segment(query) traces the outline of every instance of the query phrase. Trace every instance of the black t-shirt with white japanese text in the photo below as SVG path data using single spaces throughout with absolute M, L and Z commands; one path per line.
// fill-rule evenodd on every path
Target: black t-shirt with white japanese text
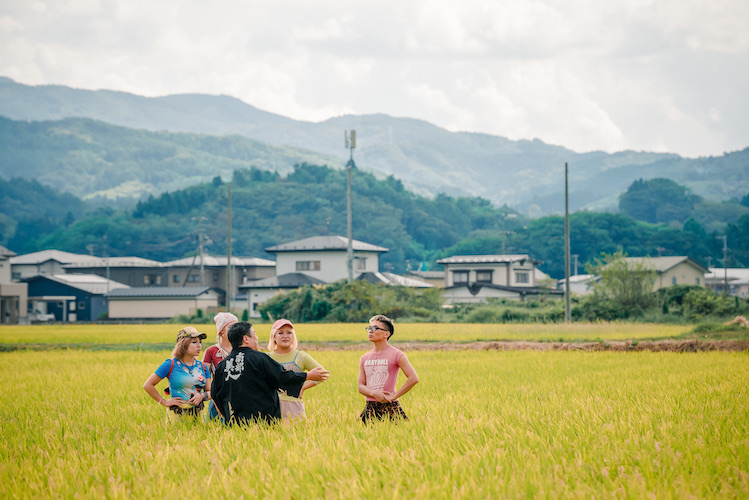
M 224 417 L 224 420 L 230 423 L 246 423 L 256 420 L 270 421 L 281 418 L 278 389 L 283 389 L 291 396 L 298 397 L 306 378 L 306 374 L 287 371 L 278 363 L 265 354 L 246 347 L 241 347 L 233 350 L 229 355 L 217 365 L 211 390 L 211 396 L 217 408 Z

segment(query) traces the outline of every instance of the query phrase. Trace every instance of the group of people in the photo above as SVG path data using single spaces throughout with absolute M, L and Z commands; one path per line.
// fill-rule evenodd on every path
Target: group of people
M 167 419 L 174 421 L 205 416 L 209 419 L 219 419 L 228 424 L 301 419 L 307 418 L 302 397 L 305 391 L 326 380 L 330 374 L 309 354 L 299 349 L 294 325 L 288 319 L 278 319 L 271 328 L 267 354 L 259 351 L 257 334 L 251 323 L 239 321 L 231 312 L 219 312 L 214 318 L 217 331 L 216 344 L 207 349 L 201 362 L 199 357 L 206 335 L 191 326 L 179 330 L 171 359 L 165 360 L 145 382 L 143 388 L 156 401 L 167 408 Z M 375 419 L 408 418 L 398 400 L 419 382 L 418 375 L 404 353 L 387 342 L 395 331 L 393 321 L 384 315 L 374 315 L 365 329 L 373 348 L 361 357 L 359 365 L 358 390 L 366 399 L 366 407 L 359 417 L 365 422 Z M 168 385 L 162 396 L 155 386 L 166 377 Z M 400 389 L 395 390 L 399 370 L 407 377 Z

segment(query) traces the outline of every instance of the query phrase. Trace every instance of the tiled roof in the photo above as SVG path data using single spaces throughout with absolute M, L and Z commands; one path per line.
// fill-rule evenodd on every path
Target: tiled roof
M 54 260 L 62 264 L 67 264 L 76 262 L 80 262 L 93 259 L 88 255 L 78 254 L 56 250 L 44 250 L 40 251 L 16 256 L 11 258 L 11 264 L 40 264 L 52 260 Z
M 326 282 L 302 273 L 290 273 L 282 275 L 266 278 L 241 284 L 239 288 L 245 289 L 266 288 L 287 288 L 292 289 L 307 285 L 326 284 Z
M 297 251 L 341 250 L 348 250 L 348 239 L 342 236 L 316 236 L 269 247 L 264 250 L 271 253 Z M 352 249 L 358 251 L 385 252 L 389 250 L 386 248 L 352 239 Z
M 420 279 L 411 278 L 387 272 L 368 272 L 366 273 L 362 273 L 357 279 L 367 280 L 368 281 L 375 284 L 382 283 L 395 286 L 404 286 L 416 288 L 430 288 L 435 286 Z
M 8 258 L 16 256 L 17 254 L 11 250 L 3 246 L 0 246 L 0 258 Z
M 441 259 L 436 261 L 437 264 L 478 264 L 501 263 L 507 263 L 528 260 L 535 262 L 535 259 L 531 259 L 527 254 L 519 254 L 517 255 L 459 255 Z
M 178 297 L 195 297 L 203 294 L 209 291 L 210 287 L 133 287 L 135 288 L 112 290 L 106 297 L 151 297 L 155 298 Z
M 23 281 L 33 281 L 39 279 L 46 279 L 70 286 L 94 294 L 105 294 L 109 291 L 121 289 L 130 289 L 128 285 L 101 277 L 93 274 L 56 274 L 50 275 L 46 274 L 27 278 Z
M 277 264 L 274 261 L 255 257 L 248 257 L 232 256 L 231 261 L 233 267 L 273 267 Z M 177 267 L 182 266 L 187 267 L 200 265 L 200 257 L 196 256 L 170 261 L 163 264 L 166 267 Z M 203 255 L 203 265 L 210 267 L 227 267 L 227 257 L 223 256 Z
M 648 265 L 652 265 L 659 274 L 667 271 L 679 264 L 685 262 L 695 267 L 703 270 L 704 273 L 707 269 L 692 260 L 686 256 L 668 256 L 666 257 L 625 257 L 625 260 L 632 263 L 638 263 L 642 262 Z
M 111 257 L 107 258 L 95 257 L 90 257 L 89 260 L 81 261 L 63 265 L 64 269 L 87 268 L 103 268 L 109 266 L 110 268 L 114 267 L 121 268 L 125 267 L 129 268 L 142 267 L 164 267 L 163 263 L 156 261 L 133 256 L 125 256 L 121 257 Z

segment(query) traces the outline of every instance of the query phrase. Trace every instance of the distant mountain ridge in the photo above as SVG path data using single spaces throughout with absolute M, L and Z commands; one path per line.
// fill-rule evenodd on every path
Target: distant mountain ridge
M 571 209 L 615 209 L 617 197 L 635 180 L 664 177 L 683 184 L 707 199 L 716 201 L 744 196 L 749 190 L 749 149 L 719 157 L 688 159 L 672 154 L 627 151 L 613 154 L 602 152 L 578 153 L 537 140 L 515 141 L 485 134 L 447 131 L 424 121 L 383 115 L 343 116 L 316 123 L 299 121 L 260 110 L 233 97 L 189 94 L 150 98 L 108 90 L 89 91 L 54 85 L 26 86 L 0 76 L 0 115 L 14 120 L 33 121 L 83 117 L 133 129 L 192 133 L 217 136 L 238 135 L 278 147 L 293 147 L 296 155 L 321 160 L 334 167 L 341 167 L 349 156 L 343 142 L 343 130 L 357 129 L 357 143 L 354 158 L 358 167 L 401 179 L 407 187 L 422 195 L 434 195 L 442 192 L 452 195 L 481 196 L 497 205 L 508 204 L 534 216 L 559 212 L 563 209 L 564 163 L 570 164 L 570 203 Z M 266 148 L 268 160 L 264 168 L 274 168 L 290 158 L 270 160 L 274 148 Z M 55 165 L 39 165 L 39 169 L 53 169 Z M 206 171 L 203 179 L 216 175 L 213 171 Z M 176 168 L 171 174 L 177 177 L 183 174 Z

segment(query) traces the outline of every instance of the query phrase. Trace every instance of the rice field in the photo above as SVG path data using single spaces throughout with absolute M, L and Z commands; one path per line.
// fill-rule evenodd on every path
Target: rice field
M 690 331 L 692 325 L 635 324 L 627 323 L 524 324 L 493 324 L 397 323 L 393 342 L 468 342 L 497 340 L 562 341 L 571 342 L 605 340 L 634 340 L 668 338 Z M 173 343 L 177 333 L 183 325 L 168 324 L 100 325 L 96 324 L 77 325 L 0 326 L 0 344 L 134 344 Z M 300 341 L 321 342 L 366 343 L 365 324 L 330 324 L 309 323 L 295 325 Z M 261 341 L 267 341 L 271 324 L 253 324 Z M 215 325 L 194 325 L 208 334 L 208 342 L 215 337 Z
M 415 351 L 407 353 L 422 381 L 400 401 L 411 419 L 397 424 L 383 422 L 365 426 L 357 419 L 365 400 L 355 389 L 359 357 L 364 351 L 308 351 L 331 372 L 330 380 L 305 393 L 308 421 L 288 425 L 226 428 L 214 423 L 165 424 L 165 410 L 148 397 L 140 386 L 170 352 L 61 349 L 0 352 L 0 361 L 13 372 L 0 413 L 0 495 L 5 498 L 149 498 L 154 497 L 281 498 L 749 498 L 749 353 L 714 352 L 682 354 L 661 352 Z M 175 324 L 139 339 L 123 331 L 78 334 L 65 329 L 63 342 L 103 343 L 100 336 L 119 336 L 126 342 L 171 340 Z M 304 324 L 304 339 L 319 334 Z M 4 342 L 17 342 L 10 333 L 0 330 Z

